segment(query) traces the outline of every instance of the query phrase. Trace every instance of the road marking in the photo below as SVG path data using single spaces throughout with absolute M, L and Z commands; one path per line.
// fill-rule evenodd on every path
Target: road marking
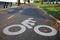
M 29 18 L 27 19 L 22 22 L 21 21 L 21 25 L 19 24 L 12 25 L 8 26 L 3 29 L 3 33 L 7 35 L 18 35 L 23 33 L 23 31 L 24 33 L 27 27 L 28 29 L 33 28 L 32 26 L 34 26 L 36 21 L 33 20 L 33 18 Z M 38 25 L 34 27 L 34 30 L 37 34 L 44 36 L 55 36 L 57 34 L 57 30 L 56 29 L 51 27 L 52 26 L 44 25 Z M 20 27 L 21 29 L 21 30 L 14 32 L 8 30 L 11 28 L 13 27 Z M 51 31 L 52 32 L 44 33 L 47 32 L 49 30 L 42 30 L 45 31 L 45 32 L 43 32 L 40 30 L 38 29 L 40 28 L 42 27 L 49 28 Z M 12 19 L 11 18 L 15 16 L 16 15 L 12 15 L 8 18 Z
M 28 18 L 30 19 L 27 19 L 20 24 L 22 24 L 26 26 L 26 27 L 30 29 L 34 27 L 31 26 L 34 26 L 36 22 L 36 21 L 33 20 L 33 18 Z
M 45 36 L 53 36 L 57 34 L 57 33 L 56 29 L 52 28 L 51 26 L 43 25 L 39 25 L 35 27 L 34 30 L 37 34 Z M 51 29 L 52 31 L 48 33 L 41 32 L 39 29 L 40 28 L 43 27 Z
M 7 18 L 10 19 L 14 17 L 16 15 L 12 15 Z
M 16 24 L 17 25 L 12 25 L 5 28 L 4 27 L 3 33 L 7 35 L 14 35 L 23 34 L 21 33 L 25 32 L 26 28 L 22 25 Z M 13 27 L 20 27 L 22 29 L 16 32 L 12 32 L 8 30 Z

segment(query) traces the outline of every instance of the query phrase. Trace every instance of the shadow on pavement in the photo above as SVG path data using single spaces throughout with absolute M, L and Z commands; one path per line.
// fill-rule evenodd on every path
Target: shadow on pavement
M 45 20 L 45 16 L 43 16 L 40 12 L 40 10 L 33 8 L 28 8 L 26 9 L 20 14 L 25 15 L 35 17 L 40 18 L 44 18 Z
M 14 10 L 12 11 L 7 13 L 12 14 L 18 13 L 18 11 L 25 9 L 23 8 L 10 8 Z

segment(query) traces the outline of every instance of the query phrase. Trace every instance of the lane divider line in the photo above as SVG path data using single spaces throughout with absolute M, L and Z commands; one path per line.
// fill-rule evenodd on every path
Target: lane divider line
M 7 18 L 10 19 L 14 17 L 16 15 L 12 15 Z

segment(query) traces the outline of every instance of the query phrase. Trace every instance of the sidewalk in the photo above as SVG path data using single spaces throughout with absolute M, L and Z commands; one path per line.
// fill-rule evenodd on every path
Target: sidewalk
M 6 10 L 10 8 L 15 8 L 19 6 L 11 6 L 13 7 L 5 8 L 0 8 L 0 11 Z
M 7 6 L 9 7 L 7 8 L 3 8 L 3 3 L 0 7 L 0 11 L 6 10 L 10 8 L 15 8 L 19 6 L 16 5 L 12 5 L 12 7 Z

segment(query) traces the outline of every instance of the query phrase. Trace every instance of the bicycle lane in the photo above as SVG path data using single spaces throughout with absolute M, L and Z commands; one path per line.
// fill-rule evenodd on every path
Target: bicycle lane
M 51 23 L 47 21 L 47 19 L 42 14 L 40 14 L 40 12 L 39 12 L 41 10 L 35 9 L 35 8 L 27 8 L 25 10 L 23 10 L 23 12 L 19 12 L 16 14 L 16 17 L 13 20 L 10 21 L 10 23 L 6 23 L 6 25 L 4 27 L 2 26 L 3 27 L 2 29 L 2 33 L 0 33 L 0 35 L 1 37 L 0 38 L 1 40 L 57 40 L 57 34 L 53 36 L 48 36 L 47 35 L 45 36 L 35 32 L 34 29 L 37 25 L 46 25 L 46 26 L 51 26 Z M 45 27 L 42 27 L 42 28 L 38 28 L 39 29 L 39 31 L 42 31 L 43 34 L 45 32 L 45 33 L 50 33 L 52 31 L 51 29 Z M 10 32 L 12 32 L 13 34 L 10 34 L 9 33 L 5 31 L 6 33 L 3 32 L 4 28 L 9 27 L 9 26 L 14 25 L 15 27 L 11 27 L 10 29 L 8 29 Z M 28 24 L 29 26 L 27 26 L 23 24 L 26 24 L 27 21 L 26 20 L 30 20 L 29 22 L 30 22 L 30 24 Z M 20 31 L 21 32 L 21 30 L 23 28 L 25 29 L 25 31 L 23 30 L 23 32 L 19 34 L 19 32 L 18 31 Z M 21 28 L 21 27 L 18 26 L 19 25 L 25 26 Z M 31 26 L 32 28 L 30 29 L 29 26 Z M 17 32 L 18 34 L 16 34 L 14 32 Z M 26 22 L 24 23 L 25 20 Z M 31 20 L 32 20 L 32 21 Z M 31 21 L 31 22 L 30 21 Z M 37 30 L 37 29 L 36 29 Z M 46 30 L 47 29 L 47 30 Z M 7 33 L 7 34 L 6 33 Z M 54 33 L 53 34 L 54 34 Z

